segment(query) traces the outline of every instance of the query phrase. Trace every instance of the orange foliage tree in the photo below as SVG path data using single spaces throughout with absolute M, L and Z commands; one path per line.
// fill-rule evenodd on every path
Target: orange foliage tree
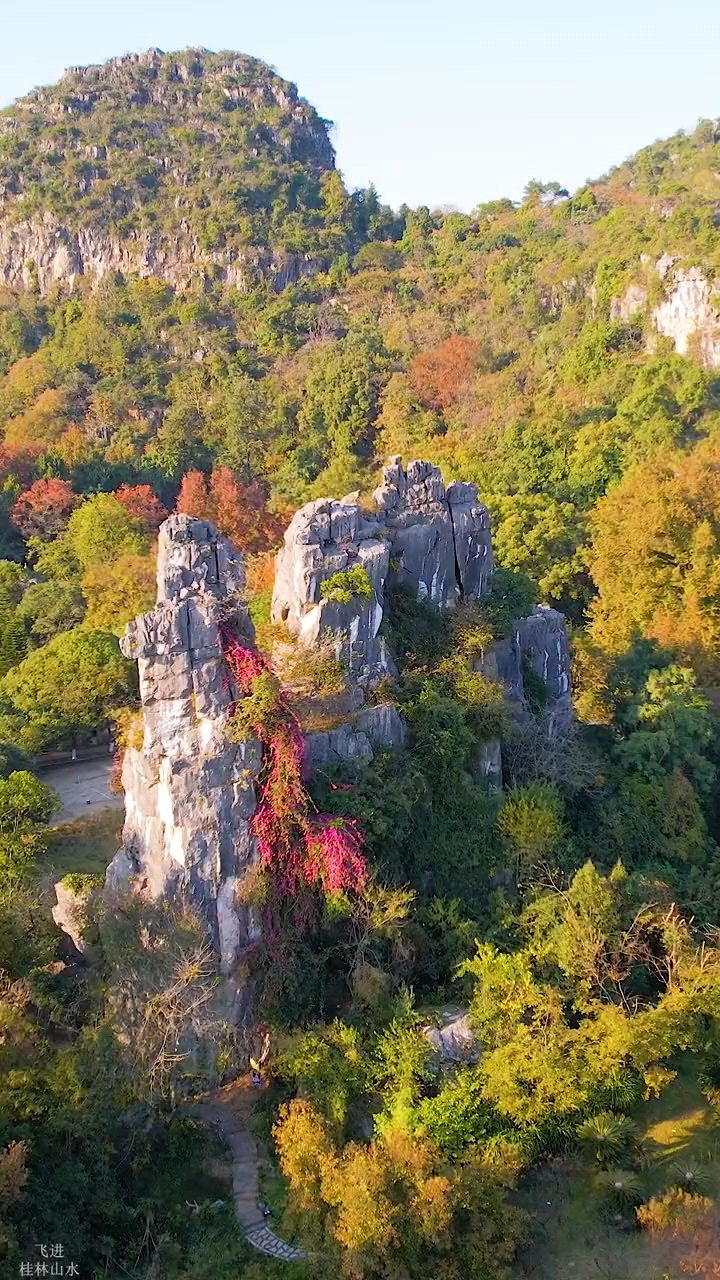
M 156 530 L 169 513 L 154 493 L 150 485 L 141 485 L 131 486 L 124 484 L 115 493 L 115 497 L 125 508 L 130 516 L 142 526 L 145 532 Z
M 0 447 L 0 486 L 10 477 L 14 477 L 21 487 L 25 488 L 31 485 L 36 459 L 43 449 L 38 445 L 31 445 L 27 447 L 12 447 L 4 443 Z
M 247 553 L 257 553 L 268 549 L 280 541 L 286 521 L 282 515 L 268 511 L 267 495 L 263 485 L 256 480 L 244 485 L 230 468 L 220 468 L 213 471 L 208 481 L 201 471 L 189 471 L 183 478 L 177 502 L 177 511 L 211 521 L 240 550 Z
M 472 376 L 477 364 L 480 348 L 476 341 L 460 335 L 453 335 L 432 350 L 421 352 L 415 356 L 410 365 L 410 378 L 413 389 L 422 402 L 439 412 L 445 412 L 456 404 Z
M 26 491 L 21 494 L 11 509 L 11 521 L 25 538 L 38 537 L 46 541 L 55 538 L 65 527 L 73 510 L 80 501 L 69 482 L 56 478 L 36 480 Z

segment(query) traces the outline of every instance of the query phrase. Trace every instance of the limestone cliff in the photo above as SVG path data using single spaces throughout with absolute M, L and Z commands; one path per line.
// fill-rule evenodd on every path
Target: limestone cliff
M 644 254 L 641 258 L 640 271 L 659 276 L 664 283 L 665 297 L 649 312 L 650 330 L 646 348 L 651 351 L 655 345 L 653 335 L 657 333 L 672 340 L 676 353 L 683 355 L 692 355 L 708 369 L 720 368 L 720 280 L 710 278 L 699 266 L 675 267 L 678 258 L 666 252 L 654 264 Z M 629 284 L 623 295 L 612 300 L 610 307 L 610 318 L 628 322 L 648 314 L 649 290 L 647 284 L 638 280 Z
M 313 275 L 319 268 L 318 264 L 300 255 L 250 245 L 214 250 L 203 249 L 187 222 L 171 235 L 144 229 L 135 229 L 123 232 L 97 224 L 74 228 L 49 212 L 25 221 L 0 223 L 0 282 L 15 288 L 36 288 L 45 296 L 55 284 L 63 283 L 72 288 L 80 276 L 91 276 L 96 282 L 115 272 L 138 275 L 143 278 L 162 278 L 180 289 L 186 289 L 199 279 L 218 280 L 243 292 L 250 290 L 260 278 L 266 279 L 279 291 L 306 275 Z
M 493 570 L 489 511 L 478 500 L 476 487 L 470 484 L 454 483 L 446 489 L 439 468 L 422 461 L 411 461 L 404 472 L 400 456 L 393 456 L 384 470 L 383 483 L 373 495 L 391 541 L 395 580 L 411 586 L 418 600 L 427 599 L 441 608 L 452 607 L 459 599 L 474 600 L 484 593 Z
M 238 978 L 238 959 L 259 928 L 238 891 L 243 874 L 258 861 L 252 820 L 256 807 L 255 785 L 263 763 L 257 741 L 234 742 L 228 731 L 228 718 L 239 695 L 224 656 L 223 638 L 230 630 L 247 648 L 253 645 L 253 628 L 243 601 L 244 571 L 242 559 L 210 523 L 176 514 L 160 526 L 156 608 L 129 624 L 121 643 L 124 654 L 138 661 L 143 741 L 126 747 L 122 773 L 126 806 L 122 848 L 107 870 L 109 891 L 131 887 L 152 897 L 185 902 L 201 915 L 217 951 L 232 1021 L 241 1021 L 248 996 Z M 272 617 L 285 623 L 301 645 L 334 644 L 350 678 L 353 709 L 338 727 L 307 736 L 306 764 L 311 768 L 339 760 L 370 760 L 375 750 L 403 746 L 405 726 L 395 705 L 367 705 L 367 694 L 394 665 L 381 631 L 388 582 L 409 584 L 417 597 L 441 608 L 454 608 L 461 599 L 477 600 L 490 586 L 493 562 L 488 513 L 471 485 L 455 484 L 446 490 L 438 468 L 417 460 L 404 471 L 398 458 L 392 458 L 376 496 L 376 515 L 364 514 L 354 496 L 312 502 L 295 514 L 278 557 Z M 530 668 L 543 681 L 548 733 L 560 733 L 571 715 L 568 642 L 563 617 L 553 609 L 536 608 L 531 616 L 516 621 L 511 637 L 492 646 L 483 665 L 487 674 L 502 681 L 519 716 L 527 715 L 526 682 Z M 485 743 L 478 767 L 492 786 L 502 783 L 499 743 Z M 324 581 L 360 569 L 363 592 L 322 591 Z
M 0 284 L 38 289 L 43 295 L 60 282 L 71 288 L 80 275 L 98 279 L 117 271 L 161 278 L 179 287 L 220 281 L 245 291 L 265 279 L 279 289 L 323 267 L 325 244 L 317 227 L 322 177 L 335 167 L 326 124 L 293 86 L 256 58 L 191 48 L 171 55 L 152 49 L 93 66 L 71 68 L 55 86 L 37 89 L 0 113 Z M 267 216 L 284 184 L 297 190 L 292 204 L 293 237 L 285 236 L 277 217 Z M 302 241 L 302 251 L 287 247 Z
M 671 287 L 665 299 L 653 312 L 653 319 L 657 332 L 673 340 L 676 352 L 683 355 L 692 353 L 708 368 L 720 368 L 720 308 L 712 303 L 720 290 L 720 280 L 710 281 L 700 267 L 691 267 L 686 270 L 679 269 L 673 273 Z
M 283 623 L 301 643 L 312 644 L 329 635 L 338 637 L 341 656 L 358 684 L 362 685 L 377 679 L 392 667 L 387 647 L 379 632 L 383 614 L 384 590 L 390 561 L 390 547 L 382 522 L 366 519 L 355 501 L 322 499 L 306 505 L 296 513 L 285 535 L 284 544 L 277 558 L 272 607 L 273 621 Z M 357 568 L 366 572 L 371 588 L 370 597 L 354 597 L 346 602 L 321 596 L 322 583 L 334 576 Z
M 143 746 L 129 746 L 125 753 L 122 776 L 127 806 L 122 849 L 107 871 L 109 888 L 123 888 L 132 877 L 133 887 L 153 898 L 174 898 L 192 905 L 200 913 L 219 952 L 221 973 L 231 979 L 241 950 L 256 931 L 250 910 L 237 902 L 237 887 L 244 870 L 255 861 L 255 846 L 249 823 L 255 807 L 254 783 L 261 766 L 258 743 L 233 744 L 226 730 L 233 694 L 221 644 L 221 625 L 231 626 L 251 644 L 253 629 L 240 594 L 244 584 L 244 564 L 229 544 L 209 523 L 175 514 L 160 527 L 157 608 L 129 624 L 122 642 L 123 653 L 138 660 L 143 723 Z M 233 987 L 234 1016 L 239 1016 L 240 989 Z

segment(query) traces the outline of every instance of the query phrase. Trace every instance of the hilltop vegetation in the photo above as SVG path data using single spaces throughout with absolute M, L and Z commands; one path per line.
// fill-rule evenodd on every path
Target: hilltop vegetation
M 605 529 L 622 543 L 639 521 L 632 495 L 660 494 L 675 466 L 713 473 L 719 402 L 707 333 L 704 349 L 682 355 L 656 329 L 652 312 L 673 289 L 674 271 L 697 267 L 710 290 L 720 269 L 718 165 L 720 146 L 712 124 L 646 149 L 605 178 L 568 197 L 554 184 L 530 184 L 521 207 L 502 199 L 465 215 L 403 209 L 394 216 L 372 192 L 346 193 L 322 122 L 286 83 L 251 58 L 187 53 L 181 57 L 152 55 L 70 74 L 53 90 L 39 90 L 1 116 L 0 183 L 4 190 L 0 232 L 48 216 L 75 230 L 112 227 L 120 251 L 101 281 L 71 274 L 44 289 L 5 290 L 0 309 L 0 410 L 7 501 L 34 476 L 66 478 L 79 494 L 145 482 L 170 507 L 184 472 L 229 467 L 243 483 L 261 483 L 274 507 L 287 508 L 318 494 L 371 487 L 379 459 L 389 452 L 422 453 L 452 476 L 476 479 L 493 513 L 499 562 L 532 575 L 544 596 L 583 624 L 599 587 L 602 642 L 623 646 L 630 625 L 666 641 L 668 613 L 684 612 L 684 634 L 676 637 L 713 678 L 712 642 L 694 613 L 713 586 L 704 579 L 717 552 L 715 503 L 701 513 L 706 549 L 692 548 L 673 522 L 647 530 L 649 559 L 668 540 L 672 572 L 654 575 L 632 615 L 621 607 L 622 584 L 604 585 Z M 156 250 L 138 279 L 111 268 L 132 265 L 130 250 L 140 232 Z M 158 247 L 169 238 L 182 244 L 183 281 Z M 603 496 L 623 482 L 618 526 Z M 678 502 L 694 522 L 696 500 L 681 484 Z M 5 532 L 10 556 L 22 555 L 15 534 Z M 84 157 L 93 146 L 107 152 L 102 164 Z M 251 265 L 240 281 L 231 274 L 240 259 Z
M 522 1202 L 566 1169 L 583 1190 L 567 1209 L 614 1260 L 629 1230 L 639 1268 L 657 1257 L 674 1280 L 690 1261 L 714 1275 L 720 1063 L 718 724 L 710 696 L 720 683 L 720 211 L 720 132 L 713 122 L 650 147 L 576 193 L 533 181 L 520 204 L 500 199 L 466 214 L 385 208 L 374 191 L 348 192 L 336 167 L 325 122 L 275 72 L 248 56 L 192 51 L 118 59 L 104 67 L 79 69 L 0 113 L 0 806 L 0 1254 L 18 1261 L 25 1239 L 72 1239 L 86 1269 L 143 1280 L 276 1275 L 239 1244 L 229 1210 L 213 1215 L 202 1140 L 191 1122 L 173 1118 L 185 1011 L 207 998 L 207 962 L 194 921 L 167 912 L 119 914 L 99 939 L 92 911 L 84 923 L 95 954 L 90 971 L 63 963 L 42 900 L 48 855 L 77 874 L 99 868 L 99 844 L 87 857 L 71 832 L 48 837 L 54 800 L 25 767 L 41 751 L 78 742 L 112 722 L 119 741 L 132 742 L 137 677 L 117 645 L 126 622 L 153 602 L 156 528 L 171 509 L 212 519 L 247 555 L 259 642 L 267 641 L 271 557 L 291 509 L 313 497 L 372 490 L 385 454 L 428 457 L 450 478 L 474 479 L 491 510 L 499 572 L 484 607 L 449 618 L 397 593 L 386 631 L 400 674 L 380 692 L 403 708 L 408 750 L 327 769 L 312 779 L 307 809 L 353 820 L 368 866 L 351 891 L 309 883 L 280 903 L 263 871 L 247 892 L 274 921 L 252 953 L 258 1015 L 274 1030 L 273 1084 L 261 1118 L 280 1165 L 274 1208 L 318 1256 L 296 1274 L 398 1280 L 428 1275 L 504 1280 L 515 1254 L 529 1276 L 538 1236 L 507 1195 L 520 1179 Z M 527 724 L 512 725 L 501 691 L 474 668 L 477 657 L 539 598 L 565 610 L 573 630 L 577 724 L 566 737 L 546 739 L 543 680 L 536 676 Z M 466 1003 L 483 1048 L 477 1059 L 441 1072 L 422 1029 L 447 999 Z M 686 1094 L 702 1119 L 688 1172 L 653 1144 L 655 1104 L 679 1111 Z M 264 669 L 247 715 L 265 716 L 268 743 L 283 699 L 280 676 Z M 336 695 L 344 676 L 327 653 L 299 680 L 308 696 Z M 502 734 L 505 792 L 487 789 L 480 753 Z M 368 584 L 338 573 L 326 591 L 362 595 Z

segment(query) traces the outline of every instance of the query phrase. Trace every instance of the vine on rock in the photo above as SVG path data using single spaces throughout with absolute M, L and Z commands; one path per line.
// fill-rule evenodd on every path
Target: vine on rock
M 259 802 L 252 820 L 253 830 L 257 839 L 261 865 L 272 870 L 283 893 L 290 895 L 302 884 L 320 884 L 327 892 L 360 891 L 368 879 L 361 832 L 355 820 L 311 812 L 311 801 L 304 785 L 304 738 L 297 720 L 287 703 L 279 682 L 260 653 L 243 645 L 227 627 L 221 633 L 225 660 L 243 698 L 233 709 L 230 722 L 231 732 L 234 720 L 238 737 L 250 732 L 261 741 L 263 748 L 263 772 Z

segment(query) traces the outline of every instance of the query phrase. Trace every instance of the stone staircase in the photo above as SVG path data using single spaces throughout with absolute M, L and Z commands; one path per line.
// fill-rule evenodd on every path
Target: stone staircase
M 272 1231 L 263 1215 L 259 1202 L 257 1142 L 249 1127 L 249 1112 L 252 1105 L 249 1080 L 243 1079 L 215 1092 L 206 1099 L 183 1104 L 183 1112 L 212 1126 L 231 1151 L 233 1164 L 233 1193 L 236 1219 L 243 1228 L 248 1242 L 263 1253 L 283 1261 L 301 1260 L 309 1256 L 306 1252 L 285 1242 Z

